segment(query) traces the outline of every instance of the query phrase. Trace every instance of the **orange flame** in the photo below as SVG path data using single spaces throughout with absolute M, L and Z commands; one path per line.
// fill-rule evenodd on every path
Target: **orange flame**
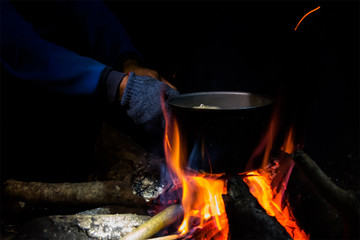
M 274 192 L 271 186 L 271 178 L 265 173 L 261 171 L 253 171 L 248 173 L 248 176 L 244 180 L 249 187 L 251 194 L 256 197 L 260 205 L 264 208 L 268 215 L 276 218 L 278 222 L 282 225 L 293 239 L 297 240 L 304 239 L 304 240 L 309 239 L 309 235 L 306 234 L 298 225 L 287 201 L 285 206 L 282 206 L 280 194 Z
M 291 127 L 289 131 L 285 141 L 282 147 L 281 148 L 282 151 L 289 154 L 293 153 L 294 149 L 295 148 L 293 138 L 294 140 L 293 131 L 293 127 Z
M 250 170 L 258 168 L 257 166 L 254 166 L 254 160 L 260 156 L 263 151 L 264 153 L 263 160 L 261 164 L 260 168 L 265 168 L 269 163 L 270 156 L 274 141 L 278 131 L 279 120 L 278 118 L 280 110 L 278 105 L 278 107 L 274 109 L 269 126 L 267 130 L 257 148 L 249 160 L 246 167 L 246 170 Z
M 221 178 L 224 174 L 211 174 L 199 173 L 187 167 L 187 159 L 184 159 L 184 155 L 182 147 L 180 133 L 177 121 L 170 118 L 163 104 L 163 110 L 166 123 L 165 128 L 164 147 L 166 159 L 170 176 L 175 184 L 182 186 L 182 203 L 184 211 L 184 218 L 178 229 L 178 234 L 185 239 L 214 239 L 227 240 L 229 233 L 229 226 L 224 203 L 222 195 L 227 193 L 226 181 Z M 275 217 L 279 223 L 283 226 L 292 238 L 296 240 L 308 240 L 309 236 L 299 227 L 289 205 L 285 193 L 286 189 L 294 164 L 292 159 L 288 158 L 280 164 L 280 161 L 273 161 L 270 165 L 270 156 L 276 134 L 278 130 L 279 121 L 277 121 L 278 111 L 275 111 L 267 132 L 258 150 L 252 158 L 259 157 L 261 150 L 265 152 L 260 169 L 246 173 L 244 181 L 249 187 L 251 194 L 256 197 L 260 205 L 264 208 L 268 215 Z M 294 149 L 293 139 L 295 134 L 292 126 L 281 149 L 287 153 L 292 153 Z
M 184 211 L 184 218 L 178 230 L 180 236 L 193 235 L 197 230 L 201 230 L 201 239 L 215 239 L 224 240 L 228 239 L 229 227 L 224 203 L 222 195 L 227 193 L 226 181 L 219 178 L 224 174 L 201 174 L 193 170 L 188 169 L 186 165 L 187 161 L 183 159 L 181 146 L 185 146 L 181 142 L 178 125 L 176 120 L 170 121 L 166 111 L 164 113 L 166 122 L 165 129 L 164 147 L 167 165 L 173 182 L 181 185 L 183 189 L 182 196 L 182 203 Z
M 275 166 L 268 164 L 266 168 L 248 172 L 246 178 L 245 176 L 244 181 L 248 186 L 251 193 L 258 201 L 260 205 L 264 208 L 268 215 L 276 218 L 279 223 L 283 226 L 292 238 L 296 240 L 305 239 L 309 239 L 309 236 L 298 225 L 290 207 L 289 203 L 286 198 L 285 192 L 290 175 L 294 166 L 292 159 L 288 158 L 280 165 L 278 161 L 274 161 Z M 291 154 L 294 149 L 293 138 L 293 128 L 291 128 L 282 147 L 282 150 Z M 269 157 L 265 155 L 263 162 L 267 162 Z

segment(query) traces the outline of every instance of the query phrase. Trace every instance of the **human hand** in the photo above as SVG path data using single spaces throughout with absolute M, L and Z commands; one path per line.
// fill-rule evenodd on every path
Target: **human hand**
M 138 64 L 138 62 L 134 60 L 130 59 L 123 63 L 122 72 L 126 73 L 133 72 L 138 76 L 148 76 L 152 78 L 157 79 L 163 82 L 168 85 L 172 88 L 176 90 L 176 87 L 174 86 L 170 83 L 156 71 L 148 68 L 145 68 Z
M 120 95 L 121 105 L 127 108 L 127 113 L 129 117 L 133 120 L 135 124 L 144 124 L 152 121 L 161 120 L 162 114 L 161 102 L 162 94 L 164 94 L 165 100 L 169 97 L 175 95 L 179 94 L 178 91 L 172 88 L 168 85 L 158 80 L 148 76 L 137 76 L 134 72 L 130 72 L 129 76 L 125 77 L 120 85 Z

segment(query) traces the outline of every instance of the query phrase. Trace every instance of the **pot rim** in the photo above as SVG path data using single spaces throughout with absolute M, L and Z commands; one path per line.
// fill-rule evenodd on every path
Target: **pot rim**
M 174 96 L 170 97 L 167 102 L 170 106 L 193 111 L 229 111 L 250 109 L 262 107 L 273 104 L 273 102 L 270 98 L 263 95 L 258 94 L 249 92 L 231 91 L 209 91 L 205 92 L 197 92 L 181 94 Z M 226 100 L 219 105 L 223 106 L 216 106 L 216 103 L 208 104 L 207 102 L 205 105 L 213 106 L 218 108 L 195 108 L 201 104 L 202 104 L 201 100 L 205 100 L 209 102 L 216 101 L 216 98 L 221 100 L 225 99 Z M 227 102 L 227 98 L 232 101 L 236 100 L 240 102 L 234 104 L 234 102 L 228 102 L 232 104 L 226 106 Z

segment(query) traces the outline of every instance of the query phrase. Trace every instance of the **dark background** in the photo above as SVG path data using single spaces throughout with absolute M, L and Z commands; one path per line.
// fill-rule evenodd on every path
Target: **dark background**
M 284 128 L 295 122 L 298 143 L 332 176 L 341 182 L 353 184 L 358 190 L 359 162 L 359 6 L 357 1 L 153 1 L 110 1 L 105 2 L 126 28 L 134 44 L 144 57 L 144 66 L 157 70 L 179 89 L 180 93 L 203 91 L 249 91 L 268 95 L 277 99 L 282 108 L 281 117 Z M 117 113 L 104 112 L 91 97 L 70 97 L 48 92 L 26 83 L 8 81 L 9 77 L 2 71 L 1 146 L 2 176 L 29 179 L 55 178 L 71 179 L 78 170 L 96 165 L 91 160 L 91 147 L 101 122 L 106 119 L 122 128 L 126 124 Z M 36 20 L 45 22 L 48 1 L 24 2 L 14 1 L 21 7 L 38 9 Z M 146 145 L 149 140 L 129 122 L 124 129 Z M 304 19 L 295 33 L 294 28 L 303 15 L 318 6 L 322 7 Z M 76 29 L 69 28 L 66 38 L 75 34 Z

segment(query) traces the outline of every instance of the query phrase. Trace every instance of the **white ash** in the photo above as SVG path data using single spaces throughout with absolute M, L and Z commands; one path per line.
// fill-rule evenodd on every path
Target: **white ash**
M 133 186 L 133 193 L 142 196 L 145 200 L 147 202 L 157 198 L 164 190 L 164 186 L 162 184 L 161 185 L 157 179 L 150 177 L 143 176 L 139 176 L 139 177 L 134 179 Z
M 79 229 L 86 232 L 86 234 L 89 238 L 102 239 L 106 240 L 109 239 L 118 239 L 124 236 L 130 232 L 137 227 L 149 220 L 150 216 L 141 215 L 133 214 L 114 214 L 110 215 L 83 215 L 61 216 L 50 216 L 51 219 L 58 224 L 69 224 L 73 225 L 75 223 Z

